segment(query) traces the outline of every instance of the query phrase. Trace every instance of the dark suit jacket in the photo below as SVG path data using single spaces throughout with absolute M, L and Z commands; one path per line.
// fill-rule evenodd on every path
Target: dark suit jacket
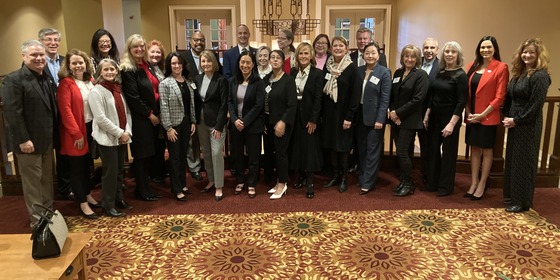
M 21 153 L 19 145 L 29 140 L 32 140 L 35 149 L 34 154 L 45 153 L 50 145 L 58 146 L 58 131 L 56 122 L 58 113 L 54 94 L 56 91 L 56 86 L 53 80 L 49 77 L 52 92 L 51 96 L 46 96 L 35 76 L 28 67 L 24 65 L 23 67 L 7 75 L 4 79 L 0 88 L 0 93 L 3 103 L 4 117 L 9 130 L 9 134 L 11 146 L 11 151 L 17 154 Z
M 297 107 L 297 95 L 295 82 L 293 77 L 285 73 L 282 77 L 271 85 L 271 89 L 268 94 L 269 114 L 269 124 L 275 125 L 278 121 L 282 120 L 287 125 L 293 125 L 295 119 Z M 269 81 L 273 73 L 273 71 L 262 80 Z
M 191 50 L 185 50 L 187 51 L 183 51 L 179 52 L 185 59 L 187 62 L 187 67 L 189 71 L 189 77 L 192 81 L 199 74 L 194 58 L 193 58 Z M 219 74 L 223 73 L 223 68 L 221 64 L 219 62 L 219 57 L 217 53 L 214 53 L 218 61 L 219 69 Z
M 223 63 L 223 76 L 229 79 L 234 76 L 235 76 L 237 63 L 240 54 L 238 45 L 237 45 L 232 48 L 224 52 Z M 248 51 L 253 55 L 255 55 L 257 49 L 249 46 Z
M 198 102 L 201 106 L 195 106 L 197 111 L 196 114 L 198 122 L 200 121 L 201 111 L 203 112 L 204 123 L 209 127 L 214 127 L 215 130 L 222 132 L 227 121 L 227 113 L 228 109 L 227 105 L 228 95 L 228 80 L 220 74 L 216 72 L 213 75 L 204 99 L 201 97 L 200 92 L 201 91 L 203 78 L 205 74 L 200 74 L 195 77 L 195 82 L 198 90 L 196 90 Z
M 427 73 L 420 69 L 412 69 L 408 75 L 403 80 L 404 68 L 399 68 L 394 72 L 390 106 L 390 111 L 394 110 L 401 121 L 400 128 L 409 129 L 422 129 L 423 125 L 422 122 L 423 118 L 421 105 L 426 96 L 429 85 L 429 79 Z
M 378 64 L 383 66 L 386 67 L 387 67 L 387 63 L 386 56 L 384 53 L 379 53 L 379 55 Z M 351 53 L 350 56 L 353 62 L 356 66 L 358 66 L 358 62 L 357 61 L 359 53 L 359 51 L 355 51 Z
M 231 122 L 231 130 L 236 129 L 234 122 L 240 118 L 243 122 L 245 127 L 243 132 L 250 133 L 262 133 L 264 130 L 264 123 L 263 112 L 266 92 L 265 89 L 264 82 L 257 76 L 254 82 L 249 83 L 243 100 L 243 107 L 240 115 L 238 111 L 238 104 L 237 93 L 239 84 L 235 78 L 230 81 L 229 91 L 228 106 Z
M 132 131 L 133 133 L 131 146 L 132 156 L 139 158 L 145 158 L 155 154 L 154 144 L 155 145 L 154 127 L 148 117 L 152 113 L 157 116 L 159 113 L 159 106 L 155 98 L 153 86 L 145 72 L 142 68 L 138 67 L 135 71 L 121 71 L 122 83 L 122 93 L 130 110 L 132 119 Z M 156 76 L 152 71 L 152 75 Z
M 435 79 L 439 70 L 439 60 L 436 56 L 432 64 L 432 68 L 431 68 L 430 73 L 428 73 L 430 87 L 431 85 Z M 429 89 L 425 98 L 423 102 L 422 103 L 422 114 L 424 115 L 427 110 L 431 97 L 431 90 Z M 422 58 L 422 63 L 424 62 L 424 58 Z
M 324 80 L 322 71 L 311 65 L 308 78 L 301 94 L 302 98 L 300 102 L 298 102 L 298 107 L 300 114 L 300 119 L 295 121 L 300 121 L 302 126 L 305 128 L 308 122 L 317 124 L 320 118 L 322 103 Z M 299 71 L 297 68 L 292 68 L 291 75 L 295 80 Z
M 363 103 L 362 107 L 363 119 L 363 124 L 366 126 L 374 126 L 376 122 L 384 124 L 387 118 L 387 110 L 389 106 L 391 91 L 391 77 L 390 70 L 382 65 L 376 64 L 373 70 L 367 78 L 367 82 L 363 92 Z M 365 77 L 366 66 L 365 65 L 358 68 L 359 77 L 363 81 Z M 377 84 L 371 81 L 377 79 Z

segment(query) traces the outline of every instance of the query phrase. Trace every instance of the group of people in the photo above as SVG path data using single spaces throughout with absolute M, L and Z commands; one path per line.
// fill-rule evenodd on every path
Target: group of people
M 198 30 L 191 34 L 189 50 L 167 54 L 158 40 L 148 42 L 138 33 L 127 38 L 122 58 L 110 32 L 101 28 L 93 34 L 90 55 L 73 48 L 63 57 L 57 54 L 61 33 L 51 28 L 39 31 L 39 40 L 28 40 L 22 44 L 23 67 L 6 76 L 0 90 L 13 151 L 16 155 L 26 203 L 33 225 L 39 219 L 30 206 L 36 202 L 52 208 L 52 165 L 53 149 L 67 162 L 68 176 L 74 197 L 85 217 L 98 218 L 92 208 L 102 208 L 106 215 L 117 218 L 126 214 L 121 210 L 133 208 L 123 198 L 123 167 L 129 143 L 133 158 L 132 173 L 135 179 L 135 194 L 140 200 L 155 201 L 162 197 L 150 187 L 150 180 L 161 180 L 169 172 L 171 191 L 178 201 L 188 201 L 187 170 L 195 180 L 202 180 L 199 155 L 201 150 L 208 183 L 200 192 L 213 191 L 216 202 L 224 198 L 224 145 L 229 132 L 232 172 L 236 178 L 235 195 L 242 193 L 247 186 L 247 195 L 254 199 L 261 166 L 267 184 L 272 183 L 269 199 L 279 199 L 286 193 L 291 169 L 297 173 L 294 188 L 306 187 L 306 197 L 314 198 L 314 174 L 327 169 L 332 177 L 323 187 L 338 186 L 339 193 L 347 191 L 350 165 L 357 164 L 359 168 L 359 195 L 363 195 L 374 189 L 383 152 L 385 124 L 390 124 L 398 158 L 400 183 L 394 189 L 395 197 L 414 194 L 416 186 L 412 178 L 412 155 L 414 139 L 418 133 L 420 143 L 424 189 L 445 196 L 453 193 L 460 127 L 464 119 L 467 126 L 466 142 L 471 148 L 472 183 L 465 197 L 475 200 L 482 199 L 493 160 L 493 150 L 498 124 L 508 128 L 504 192 L 509 212 L 525 211 L 531 207 L 536 173 L 542 123 L 542 108 L 550 82 L 547 51 L 539 38 L 523 41 L 514 55 L 510 78 L 507 64 L 502 62 L 496 37 L 482 37 L 475 50 L 476 58 L 464 71 L 463 50 L 457 42 L 446 42 L 438 59 L 439 44 L 434 38 L 427 38 L 421 48 L 407 44 L 400 53 L 400 67 L 391 74 L 382 51 L 368 28 L 360 28 L 356 34 L 358 51 L 350 53 L 348 39 L 319 34 L 312 43 L 303 42 L 294 48 L 294 34 L 289 30 L 279 30 L 277 51 L 265 46 L 256 49 L 249 46 L 250 29 L 243 23 L 235 28 L 238 45 L 223 53 L 223 67 L 214 51 L 205 50 L 205 35 Z M 93 156 L 102 160 L 102 202 L 97 202 L 90 194 Z M 264 145 L 264 162 L 260 162 L 261 140 Z M 169 156 L 169 171 L 165 167 L 165 149 Z

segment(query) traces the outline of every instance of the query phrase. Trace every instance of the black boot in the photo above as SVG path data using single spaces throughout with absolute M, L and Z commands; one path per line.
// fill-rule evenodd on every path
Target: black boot
M 339 192 L 342 193 L 346 191 L 347 189 L 347 176 L 343 176 L 339 187 Z
M 314 186 L 313 184 L 309 184 L 307 187 L 306 196 L 310 199 L 314 197 Z
M 337 185 L 340 179 L 340 174 L 337 173 L 331 180 L 330 182 L 324 185 L 325 188 L 329 188 L 333 186 Z
M 404 181 L 401 181 L 397 187 L 392 190 L 396 193 L 400 192 L 400 191 L 404 186 Z
M 398 191 L 400 192 L 397 192 L 393 195 L 401 197 L 406 196 L 410 194 L 413 194 L 415 190 L 415 187 L 412 182 L 404 182 L 403 187 Z

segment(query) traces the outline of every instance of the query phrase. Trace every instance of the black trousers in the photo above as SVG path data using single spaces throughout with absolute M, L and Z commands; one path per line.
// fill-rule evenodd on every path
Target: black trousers
M 152 192 L 149 186 L 149 170 L 152 157 L 146 158 L 134 158 L 132 165 L 132 168 L 136 186 L 135 191 L 136 194 L 141 197 L 144 198 L 152 196 Z
M 90 192 L 90 172 L 92 165 L 92 159 L 89 153 L 84 154 L 86 155 L 78 156 L 67 156 L 69 166 L 70 184 L 72 185 L 72 189 L 74 193 L 74 200 L 79 203 L 87 202 L 86 197 Z
M 271 152 L 274 154 L 275 162 L 278 175 L 278 183 L 287 183 L 289 180 L 289 169 L 288 154 L 288 150 L 292 128 L 290 125 L 286 125 L 285 132 L 283 137 L 277 137 L 274 133 L 274 124 L 270 124 L 266 123 L 268 141 L 273 144 L 273 147 L 268 147 L 269 149 L 273 149 Z M 265 144 L 265 154 L 267 146 Z
M 400 180 L 404 182 L 412 182 L 412 162 L 411 155 L 409 151 L 411 145 L 414 139 L 416 133 L 416 129 L 407 129 L 396 126 L 392 127 L 395 136 L 396 152 L 399 165 L 400 175 Z
M 451 135 L 443 137 L 441 132 L 450 121 L 452 114 L 440 114 L 434 113 L 430 115 L 429 126 L 429 140 L 430 144 L 429 148 L 430 154 L 429 153 L 428 178 L 428 186 L 427 190 L 436 190 L 443 193 L 452 193 L 454 188 L 459 137 L 459 131 L 461 124 L 461 119 L 458 120 Z
M 99 151 L 101 159 L 103 163 L 102 168 L 102 207 L 107 210 L 115 208 L 115 200 L 123 200 L 123 191 L 122 186 L 124 167 L 124 162 L 127 151 L 127 145 L 111 146 L 105 146 L 99 145 Z
M 187 186 L 186 178 L 187 166 L 187 157 L 190 135 L 191 124 L 186 119 L 179 125 L 172 128 L 177 132 L 177 139 L 174 143 L 166 139 L 167 147 L 169 155 L 170 169 L 170 176 L 171 192 L 176 195 L 182 192 L 183 188 Z
M 261 134 L 250 133 L 242 131 L 238 131 L 234 125 L 230 131 L 231 153 L 233 161 L 233 165 L 236 170 L 236 174 L 235 175 L 237 184 L 244 183 L 245 157 L 245 152 L 246 150 L 248 161 L 248 174 L 247 183 L 249 187 L 254 187 L 257 185 L 259 178 L 259 158 L 261 150 Z
M 64 195 L 68 195 L 69 193 L 73 192 L 72 187 L 70 180 L 70 163 L 67 155 L 60 154 L 59 149 L 55 149 L 56 164 L 57 184 L 57 193 Z

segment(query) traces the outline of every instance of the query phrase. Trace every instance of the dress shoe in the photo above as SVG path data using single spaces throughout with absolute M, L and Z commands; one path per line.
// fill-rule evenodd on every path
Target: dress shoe
M 136 192 L 135 191 L 135 196 L 141 200 L 148 201 L 156 201 L 160 200 L 158 198 L 151 195 L 146 196 L 142 196 L 140 193 Z
M 398 186 L 393 189 L 393 190 L 395 193 L 400 192 L 400 191 L 404 186 L 404 181 L 401 181 Z
M 83 210 L 82 212 L 83 216 L 88 219 L 97 219 L 100 217 L 94 212 L 91 214 L 87 214 L 83 213 Z
M 482 200 L 482 198 L 483 196 L 478 197 L 473 195 L 470 197 L 471 202 L 472 201 L 475 201 Z
M 299 176 L 295 184 L 294 183 L 294 188 L 297 189 L 301 188 L 304 184 L 305 178 L 301 176 Z
M 91 203 L 88 202 L 88 205 L 92 208 L 102 208 L 101 203 L 97 202 L 95 204 Z
M 237 184 L 234 191 L 234 195 L 237 195 L 241 193 L 244 187 L 244 185 L 242 182 L 241 184 Z
M 529 209 L 529 207 L 524 207 L 520 205 L 512 205 L 512 206 L 505 208 L 506 212 L 519 213 L 519 212 L 528 211 Z
M 452 191 L 450 192 L 446 191 L 448 192 L 444 191 L 438 191 L 437 194 L 438 197 L 442 197 L 451 195 L 453 193 Z
M 272 187 L 272 188 L 268 190 L 268 194 L 272 194 L 276 192 L 276 188 L 274 187 Z
M 185 186 L 182 190 L 183 193 L 186 194 L 192 194 L 192 192 L 186 187 Z
M 307 186 L 306 195 L 306 197 L 310 199 L 314 198 L 314 186 L 315 185 L 311 184 Z
M 254 198 L 256 197 L 256 192 L 255 187 L 248 187 L 248 194 L 249 198 L 253 199 Z
M 201 174 L 199 174 L 201 173 L 197 171 L 195 172 L 191 172 L 191 177 L 196 180 L 199 181 L 203 180 L 203 178 Z
M 204 188 L 199 191 L 202 193 L 204 193 L 209 191 L 213 188 L 215 188 L 215 184 L 213 184 L 213 185 L 207 188 Z
M 468 193 L 468 192 L 464 194 L 463 197 L 466 198 L 472 198 L 473 196 L 473 194 L 472 193 Z
M 117 200 L 115 203 L 115 205 L 117 208 L 129 210 L 133 208 L 133 206 L 132 206 L 124 201 L 125 200 Z
M 176 196 L 176 200 L 179 201 L 184 201 L 184 202 L 188 201 L 188 197 L 185 195 L 184 195 L 181 197 Z
M 359 195 L 364 195 L 368 193 L 369 193 L 370 190 L 368 189 L 369 190 L 361 189 L 360 190 Z
M 338 184 L 340 180 L 340 175 L 335 175 L 331 180 L 330 182 L 324 185 L 324 188 L 329 188 Z
M 287 192 L 287 185 L 286 183 L 282 184 L 284 185 L 281 193 L 277 195 L 278 194 L 273 193 L 270 197 L 270 199 L 274 200 L 279 199 Z
M 119 211 L 114 208 L 108 210 L 104 210 L 105 215 L 106 215 L 110 217 L 122 217 L 126 215 L 124 212 L 121 212 Z
M 393 195 L 396 196 L 401 197 L 406 196 L 410 194 L 414 194 L 415 188 L 414 184 L 411 182 L 404 182 L 403 187 L 397 192 Z
M 222 200 L 223 199 L 223 195 L 219 195 L 221 196 L 215 196 L 215 201 L 218 202 Z
M 348 186 L 347 185 L 347 178 L 346 176 L 342 178 L 339 188 L 339 192 L 342 193 L 346 191 Z

